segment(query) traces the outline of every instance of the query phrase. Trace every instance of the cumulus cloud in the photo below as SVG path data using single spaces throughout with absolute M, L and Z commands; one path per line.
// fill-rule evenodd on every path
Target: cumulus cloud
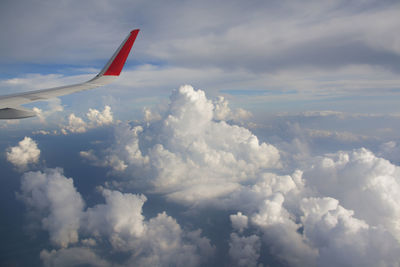
M 239 212 L 236 214 L 230 215 L 230 219 L 232 224 L 232 227 L 240 232 L 241 232 L 246 228 L 248 227 L 248 217 L 240 212 Z
M 26 169 L 29 164 L 33 164 L 39 162 L 40 152 L 36 142 L 29 137 L 26 137 L 18 143 L 18 146 L 8 148 L 7 152 L 6 153 L 7 160 L 17 167 L 18 168 L 22 170 Z
M 399 263 L 393 256 L 399 252 L 398 206 L 395 198 L 399 193 L 399 167 L 365 149 L 359 149 L 328 154 L 324 156 L 300 155 L 305 150 L 297 149 L 299 156 L 290 158 L 293 162 L 297 161 L 302 168 L 285 175 L 286 170 L 279 169 L 282 163 L 280 153 L 290 153 L 291 149 L 281 152 L 271 145 L 259 142 L 257 137 L 247 129 L 225 121 L 231 118 L 229 107 L 222 98 L 214 102 L 207 99 L 204 92 L 185 85 L 172 93 L 168 109 L 142 124 L 120 125 L 116 128 L 116 143 L 98 156 L 93 150 L 80 152 L 82 156 L 101 166 L 109 166 L 117 173 L 122 173 L 125 178 L 118 180 L 118 187 L 140 186 L 154 193 L 159 193 L 181 205 L 202 206 L 235 211 L 230 217 L 233 230 L 229 240 L 229 258 L 238 265 L 257 265 L 262 246 L 279 264 L 293 266 L 313 266 L 326 265 L 330 261 L 341 265 L 368 264 L 373 267 L 379 261 L 389 265 Z M 294 130 L 310 137 L 336 138 L 342 142 L 354 141 L 354 136 L 337 134 L 321 131 L 307 132 L 294 125 Z M 388 242 L 389 246 L 370 246 L 371 238 Z M 375 250 L 371 255 L 376 258 L 368 262 L 368 250 Z M 395 144 L 391 143 L 384 147 L 389 150 Z M 330 113 L 321 116 L 337 116 Z M 345 233 L 352 233 L 347 238 Z M 331 258 L 341 258 L 335 261 Z
M 102 193 L 106 200 L 106 204 L 100 204 L 86 211 L 84 220 L 86 229 L 94 234 L 92 235 L 108 236 L 109 239 L 114 248 L 121 250 L 130 249 L 133 245 L 128 242 L 134 242 L 136 238 L 143 236 L 145 231 L 144 218 L 142 214 L 142 207 L 147 198 L 144 195 L 124 194 L 118 191 L 103 190 Z
M 120 125 L 116 132 L 117 144 L 104 156 L 103 163 L 107 163 L 117 171 L 123 171 L 146 185 L 151 187 L 154 191 L 167 193 L 170 199 L 178 200 L 193 203 L 225 195 L 235 190 L 241 182 L 251 179 L 255 179 L 259 173 L 266 169 L 280 168 L 279 152 L 273 145 L 259 142 L 258 138 L 245 128 L 214 119 L 217 113 L 220 119 L 227 116 L 210 101 L 202 90 L 195 90 L 190 86 L 182 86 L 171 95 L 169 107 L 160 120 L 156 120 L 144 125 L 139 125 L 132 127 L 128 125 Z M 88 159 L 92 153 L 85 151 L 80 154 Z M 123 168 L 119 166 L 128 166 Z
M 245 127 L 236 125 L 226 100 L 209 101 L 203 91 L 184 86 L 173 92 L 166 110 L 155 114 L 146 114 L 144 123 L 134 122 L 115 125 L 115 142 L 103 151 L 88 150 L 79 152 L 82 157 L 95 165 L 111 169 L 114 178 L 98 189 L 106 202 L 86 208 L 77 204 L 68 210 L 76 220 L 67 227 L 60 222 L 57 229 L 51 228 L 63 214 L 52 215 L 52 207 L 59 207 L 57 200 L 38 196 L 49 194 L 50 182 L 37 183 L 38 190 L 21 190 L 23 198 L 32 212 L 37 214 L 42 229 L 47 230 L 57 250 L 42 250 L 41 257 L 44 263 L 49 265 L 70 257 L 71 262 L 132 265 L 137 266 L 162 265 L 166 264 L 196 266 L 206 263 L 219 248 L 212 245 L 210 239 L 202 236 L 200 229 L 192 231 L 177 222 L 188 222 L 183 214 L 174 218 L 163 212 L 151 218 L 145 218 L 143 209 L 147 196 L 128 192 L 141 190 L 149 196 L 158 195 L 171 201 L 170 205 L 190 206 L 191 216 L 202 216 L 210 209 L 215 209 L 230 221 L 232 228 L 224 235 L 216 235 L 217 243 L 226 245 L 225 258 L 231 265 L 254 266 L 258 264 L 292 266 L 346 266 L 363 265 L 368 266 L 385 265 L 392 266 L 400 263 L 396 256 L 400 253 L 399 238 L 399 206 L 396 198 L 400 194 L 399 167 L 364 148 L 332 153 L 321 156 L 305 155 L 301 143 L 309 137 L 335 138 L 344 142 L 350 142 L 348 136 L 341 137 L 322 131 L 308 132 L 293 123 L 292 136 L 300 140 L 297 149 L 281 145 L 282 152 L 272 145 L 262 142 Z M 111 247 L 111 251 L 125 255 L 118 263 L 104 247 Z M 381 151 L 392 151 L 398 143 L 391 142 L 381 146 Z M 77 200 L 80 195 L 72 186 L 66 187 Z M 188 228 L 199 229 L 195 217 Z M 311 116 L 338 116 L 328 113 Z M 297 151 L 298 156 L 287 157 L 293 151 Z M 43 172 L 29 175 L 44 176 Z M 96 112 L 93 118 L 100 118 Z
M 214 119 L 227 121 L 231 120 L 235 121 L 239 121 L 243 119 L 247 119 L 252 116 L 251 112 L 245 110 L 241 108 L 239 108 L 233 111 L 231 109 L 229 106 L 229 103 L 224 97 L 220 96 L 214 101 L 213 100 L 214 108 Z
M 67 130 L 72 133 L 82 133 L 86 132 L 87 128 L 87 124 L 84 122 L 82 118 L 75 116 L 73 113 L 69 115 L 68 120 L 68 125 L 63 128 L 63 129 L 66 134 L 66 130 Z
M 21 183 L 21 192 L 18 196 L 26 205 L 29 211 L 33 215 L 41 214 L 41 227 L 49 232 L 50 240 L 56 245 L 62 247 L 66 247 L 71 243 L 76 243 L 78 240 L 78 230 L 80 226 L 80 221 L 83 211 L 84 203 L 80 194 L 76 190 L 73 184 L 73 180 L 64 176 L 61 169 L 48 169 L 44 172 L 29 172 L 24 174 Z
M 112 123 L 113 121 L 113 115 L 111 111 L 111 107 L 107 105 L 106 105 L 103 111 L 102 112 L 95 109 L 89 109 L 89 112 L 86 114 L 89 120 L 90 124 L 91 124 L 94 126 L 99 126 L 108 125 Z
M 372 152 L 365 149 L 359 149 L 348 152 L 339 152 L 318 159 L 314 166 L 309 170 L 304 173 L 308 185 L 323 195 L 333 197 L 339 200 L 344 207 L 354 210 L 357 217 L 364 220 L 369 224 L 373 226 L 383 225 L 400 241 L 400 206 L 397 200 L 400 193 L 400 167 L 397 166 L 382 158 L 375 156 Z
M 138 195 L 100 188 L 101 192 L 105 199 L 105 204 L 98 204 L 85 210 L 84 203 L 80 194 L 73 185 L 73 180 L 64 176 L 61 169 L 48 169 L 44 172 L 28 172 L 22 177 L 21 190 L 17 197 L 24 202 L 29 212 L 30 219 L 38 221 L 42 229 L 48 231 L 52 243 L 60 249 L 43 250 L 40 255 L 43 262 L 46 266 L 72 265 L 87 264 L 99 266 L 108 266 L 114 261 L 107 251 L 107 244 L 110 244 L 114 251 L 125 253 L 129 257 L 120 264 L 127 266 L 164 266 L 168 265 L 181 266 L 197 266 L 209 260 L 213 255 L 215 249 L 207 238 L 201 236 L 200 230 L 192 231 L 184 231 L 175 219 L 163 212 L 147 221 L 142 214 L 142 207 L 147 198 L 143 195 Z
M 69 115 L 68 120 L 68 125 L 62 126 L 61 130 L 63 134 L 67 134 L 68 132 L 75 133 L 83 133 L 90 129 L 103 126 L 113 124 L 113 116 L 111 111 L 111 107 L 106 105 L 103 111 L 101 111 L 94 109 L 90 109 L 86 115 L 89 121 L 85 122 L 82 118 L 78 117 L 73 113 Z
M 387 266 L 395 266 L 399 264 L 398 253 L 400 249 L 399 243 L 383 228 L 370 226 L 364 221 L 354 217 L 354 212 L 346 209 L 339 205 L 337 200 L 332 198 L 310 198 L 302 200 L 301 207 L 304 214 L 302 218 L 304 229 L 304 233 L 312 245 L 318 249 L 319 253 L 317 262 L 317 266 L 377 266 L 383 264 Z
M 230 238 L 229 247 L 229 253 L 231 260 L 232 266 L 257 266 L 257 261 L 260 255 L 261 242 L 258 236 L 254 235 L 247 237 L 239 237 L 236 233 L 232 233 Z

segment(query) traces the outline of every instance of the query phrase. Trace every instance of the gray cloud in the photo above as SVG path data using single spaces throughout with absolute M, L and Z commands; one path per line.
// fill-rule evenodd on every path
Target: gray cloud
M 2 25 L 8 25 L 0 51 L 5 51 L 1 58 L 25 60 L 32 62 L 58 62 L 62 60 L 76 63 L 90 60 L 105 59 L 123 35 L 133 27 L 143 27 L 142 38 L 135 49 L 138 53 L 137 59 L 153 62 L 163 61 L 177 66 L 195 67 L 217 66 L 223 69 L 244 68 L 257 72 L 271 71 L 308 65 L 318 68 L 334 68 L 351 64 L 375 64 L 398 70 L 398 56 L 397 37 L 391 33 L 398 28 L 397 12 L 399 6 L 393 1 L 382 2 L 366 1 L 360 4 L 355 1 L 350 4 L 338 0 L 327 3 L 315 1 L 299 4 L 288 1 L 254 1 L 245 4 L 239 1 L 219 2 L 206 1 L 201 3 L 191 2 L 169 2 L 157 1 L 151 4 L 138 1 L 131 2 L 121 1 L 90 1 L 82 3 L 78 9 L 74 3 L 64 3 L 56 8 L 53 4 L 27 2 L 22 5 L 11 1 L 2 3 Z M 27 48 L 21 40 L 30 39 L 31 45 Z M 17 19 L 24 16 L 24 23 Z M 20 14 L 15 17 L 9 14 Z M 92 44 L 102 44 L 96 47 Z

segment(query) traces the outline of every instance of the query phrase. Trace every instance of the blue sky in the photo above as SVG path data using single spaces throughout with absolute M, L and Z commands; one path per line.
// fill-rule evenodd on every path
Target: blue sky
M 400 193 L 400 109 L 400 34 L 399 4 L 395 1 L 235 1 L 3 1 L 0 5 L 0 24 L 2 28 L 0 47 L 0 94 L 42 89 L 85 81 L 96 75 L 128 33 L 138 27 L 140 31 L 122 74 L 115 82 L 107 86 L 51 100 L 26 105 L 38 113 L 36 118 L 0 122 L 0 158 L 2 190 L 1 212 L 3 240 L 0 247 L 0 265 L 20 265 L 55 266 L 86 264 L 90 266 L 311 266 L 376 266 L 379 262 L 391 266 L 399 264 L 400 241 L 400 207 L 397 200 Z

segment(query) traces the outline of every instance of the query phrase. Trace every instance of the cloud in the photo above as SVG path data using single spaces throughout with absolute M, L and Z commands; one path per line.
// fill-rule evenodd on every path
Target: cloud
M 49 251 L 45 249 L 40 252 L 40 258 L 45 266 L 71 266 L 82 265 L 97 266 L 102 267 L 111 266 L 112 264 L 103 259 L 98 255 L 93 252 L 90 248 L 84 247 L 74 247 L 70 248 L 63 248 L 59 250 L 53 250 Z
M 18 143 L 18 146 L 8 148 L 6 153 L 6 157 L 9 162 L 10 162 L 18 168 L 22 170 L 25 170 L 28 166 L 30 164 L 34 164 L 38 162 L 39 160 L 40 155 L 40 151 L 38 147 L 36 142 L 34 141 L 29 137 L 25 137 L 23 140 Z
M 379 264 L 398 265 L 399 239 L 397 194 L 399 195 L 399 167 L 364 148 L 336 152 L 315 156 L 310 143 L 321 138 L 328 140 L 333 139 L 339 144 L 358 143 L 352 138 L 340 138 L 329 131 L 307 129 L 307 123 L 313 124 L 319 118 L 348 121 L 345 113 L 328 112 L 301 114 L 299 123 L 286 122 L 286 128 L 275 128 L 274 124 L 269 125 L 272 132 L 265 135 L 265 140 L 277 133 L 282 135 L 272 138 L 277 146 L 263 142 L 247 128 L 237 125 L 226 99 L 209 100 L 203 91 L 194 89 L 190 86 L 183 86 L 173 92 L 167 105 L 156 114 L 148 114 L 143 121 L 114 124 L 115 139 L 102 150 L 91 149 L 79 152 L 83 158 L 102 168 L 108 168 L 109 178 L 103 186 L 98 188 L 105 201 L 87 208 L 72 204 L 68 210 L 77 212 L 67 218 L 79 223 L 69 223 L 69 228 L 55 219 L 62 218 L 62 214 L 52 215 L 52 207 L 59 207 L 57 200 L 42 197 L 50 192 L 50 181 L 39 183 L 32 178 L 28 184 L 37 185 L 38 190 L 21 190 L 27 204 L 42 229 L 47 230 L 56 249 L 42 251 L 42 262 L 50 264 L 75 253 L 76 257 L 69 257 L 72 262 L 128 265 L 141 266 L 173 264 L 195 266 L 215 263 L 213 256 L 218 251 L 218 257 L 237 265 L 254 265 L 258 264 L 292 266 L 359 265 L 374 266 Z M 177 211 L 173 218 L 167 214 L 167 210 L 147 219 L 143 210 L 148 197 L 161 197 L 170 206 L 185 210 L 180 215 Z M 384 144 L 380 149 L 389 152 L 396 148 L 396 142 Z M 75 187 L 64 187 L 76 198 L 80 196 Z M 218 227 L 226 231 L 205 237 L 201 233 L 213 234 Z M 225 225 L 214 225 L 213 221 L 223 220 Z M 124 256 L 116 262 L 113 253 Z M 45 174 L 39 172 L 30 175 L 41 177 Z M 218 220 L 214 216 L 212 211 L 218 212 Z M 225 252 L 221 252 L 221 245 L 226 247 Z M 144 192 L 146 196 L 131 192 Z M 286 146 L 282 145 L 282 140 L 287 141 Z
M 400 193 L 400 167 L 397 166 L 382 158 L 375 156 L 372 152 L 365 149 L 359 149 L 348 152 L 340 152 L 317 159 L 312 168 L 304 173 L 307 185 L 323 195 L 333 197 L 339 200 L 344 207 L 354 210 L 357 217 L 365 221 L 370 225 L 375 226 L 384 225 L 386 229 L 392 233 L 400 241 L 400 226 L 398 222 L 400 218 L 400 205 L 398 204 L 397 197 Z
M 134 244 L 130 244 L 130 242 L 135 242 L 135 239 L 142 237 L 145 231 L 144 218 L 142 214 L 142 207 L 147 198 L 143 195 L 123 194 L 118 191 L 103 190 L 102 193 L 106 200 L 106 204 L 100 204 L 88 209 L 85 214 L 85 228 L 94 235 L 107 236 L 109 239 L 113 247 L 119 250 L 130 250 Z
M 291 150 L 281 151 L 270 145 L 261 142 L 246 128 L 226 123 L 230 109 L 222 98 L 213 103 L 206 98 L 204 92 L 195 90 L 189 86 L 183 86 L 172 94 L 168 108 L 162 113 L 144 124 L 120 125 L 116 128 L 116 143 L 99 157 L 93 151 L 81 152 L 83 156 L 102 166 L 109 166 L 126 178 L 117 180 L 117 184 L 123 188 L 138 186 L 153 193 L 158 193 L 181 205 L 210 207 L 237 211 L 230 218 L 233 230 L 238 231 L 230 236 L 230 257 L 253 265 L 257 264 L 260 241 L 276 261 L 291 266 L 320 266 L 333 257 L 347 252 L 336 245 L 341 244 L 353 252 L 354 259 L 345 254 L 340 264 L 365 263 L 362 257 L 367 254 L 367 249 L 376 249 L 375 257 L 388 263 L 395 262 L 392 256 L 400 250 L 398 246 L 375 248 L 362 246 L 369 242 L 369 236 L 395 244 L 398 233 L 398 206 L 395 200 L 400 186 L 398 182 L 399 167 L 365 149 L 357 149 L 346 152 L 338 152 L 315 157 L 310 153 L 306 156 L 292 158 L 302 169 L 295 170 L 291 175 L 280 175 L 276 173 L 282 163 L 279 154 L 290 153 Z M 324 233 L 318 233 L 310 216 L 315 211 L 304 208 L 308 200 L 324 203 L 324 195 L 333 206 L 324 213 L 337 215 L 338 226 L 334 230 L 323 228 Z M 336 138 L 338 142 L 356 142 L 353 135 L 347 136 L 320 130 L 302 130 L 296 123 L 292 128 L 293 137 L 305 140 L 320 138 Z M 336 241 L 330 244 L 317 243 L 319 234 Z M 119 168 L 111 162 L 112 157 L 127 167 Z M 354 231 L 353 239 L 345 239 L 345 231 Z M 337 116 L 337 113 L 328 112 L 311 116 Z M 344 229 L 338 222 L 346 221 Z M 243 249 L 243 254 L 233 253 Z M 329 215 L 321 215 L 322 221 Z M 351 240 L 362 240 L 358 244 Z M 300 147 L 298 153 L 304 152 Z M 353 224 L 358 226 L 351 230 Z
M 103 111 L 96 110 L 90 108 L 86 115 L 89 121 L 90 122 L 86 122 L 81 118 L 76 116 L 73 113 L 69 115 L 68 120 L 68 126 L 61 126 L 62 133 L 67 134 L 68 132 L 75 133 L 83 133 L 90 129 L 103 126 L 113 124 L 113 116 L 111 111 L 111 107 L 106 105 Z
M 230 121 L 228 120 L 238 121 L 249 118 L 252 114 L 250 112 L 240 108 L 234 111 L 232 111 L 229 107 L 229 102 L 221 96 L 214 101 L 214 119 L 219 120 Z
M 137 91 L 129 93 L 129 100 L 125 89 L 123 98 L 130 102 L 136 94 L 149 98 L 148 89 L 158 89 L 150 95 L 166 94 L 164 88 L 175 88 L 184 82 L 190 82 L 201 88 L 219 90 L 264 91 L 268 93 L 262 97 L 246 99 L 260 103 L 269 108 L 275 107 L 295 109 L 297 105 L 288 104 L 288 98 L 299 101 L 305 98 L 312 100 L 336 96 L 351 95 L 355 96 L 372 94 L 382 97 L 382 92 L 394 95 L 398 84 L 398 64 L 399 50 L 397 46 L 398 38 L 391 33 L 400 26 L 397 18 L 398 4 L 392 1 L 351 3 L 345 8 L 341 1 L 337 0 L 327 3 L 312 1 L 301 5 L 289 2 L 264 2 L 251 7 L 236 0 L 228 9 L 226 4 L 209 1 L 180 5 L 176 2 L 171 5 L 158 1 L 152 5 L 120 2 L 124 9 L 92 7 L 93 14 L 84 14 L 88 24 L 76 26 L 83 13 L 68 2 L 62 7 L 71 15 L 67 17 L 54 7 L 41 4 L 22 6 L 11 1 L 4 3 L 1 16 L 2 24 L 13 25 L 8 30 L 2 43 L 2 58 L 15 62 L 34 62 L 86 64 L 106 60 L 129 30 L 129 25 L 147 25 L 134 48 L 135 58 L 142 63 L 114 85 L 137 85 Z M 9 79 L 4 86 L 12 84 L 44 88 L 64 84 L 65 77 L 55 74 L 47 75 L 34 73 L 33 77 L 20 77 Z M 9 15 L 19 11 L 26 19 L 24 24 Z M 31 38 L 32 46 L 22 48 L 21 36 Z M 369 102 L 379 106 L 377 102 L 358 98 L 351 103 Z M 116 18 L 104 28 L 104 17 Z M 196 25 L 187 25 L 187 18 L 196 19 Z M 306 101 L 307 105 L 322 108 L 316 102 Z M 53 40 L 52 44 L 42 44 L 50 35 Z M 76 75 L 77 70 L 72 70 L 67 66 L 66 73 Z M 58 18 L 56 23 L 46 14 L 51 14 Z M 281 93 L 295 92 L 283 99 Z M 236 98 L 236 103 L 243 102 L 242 96 Z M 394 111 L 397 101 L 392 101 L 391 106 Z M 324 102 L 334 109 L 337 105 Z M 359 104 L 358 108 L 371 109 Z M 107 0 L 102 5 L 110 6 Z M 161 64 L 150 65 L 149 61 Z M 236 32 L 243 32 L 239 37 Z M 378 24 L 372 21 L 383 21 Z M 169 32 L 172 27 L 175 33 Z M 281 105 L 276 105 L 278 99 Z M 64 34 L 60 35 L 60 28 Z
M 229 254 L 231 258 L 231 262 L 232 266 L 258 266 L 257 261 L 260 255 L 261 243 L 258 236 L 254 235 L 247 237 L 239 237 L 236 233 L 232 233 L 230 238 L 229 249 Z
M 145 125 L 138 125 L 131 128 L 129 125 L 122 125 L 117 128 L 116 135 L 117 142 L 113 148 L 104 156 L 103 165 L 109 164 L 116 171 L 121 171 L 134 177 L 131 182 L 136 181 L 157 192 L 167 193 L 169 198 L 179 201 L 184 201 L 192 204 L 225 195 L 236 189 L 241 182 L 256 178 L 258 173 L 265 169 L 280 167 L 279 154 L 278 150 L 271 145 L 259 142 L 258 138 L 245 128 L 229 124 L 224 121 L 214 121 L 215 115 L 221 116 L 220 111 L 211 101 L 207 99 L 204 92 L 200 90 L 195 90 L 190 86 L 182 86 L 171 95 L 171 101 L 165 114 L 161 115 L 162 119 L 153 121 Z M 92 153 L 85 151 L 81 153 L 87 159 Z M 128 166 L 122 169 L 118 166 Z M 111 162 L 118 162 L 117 166 Z
M 389 160 L 394 163 L 400 164 L 400 147 L 398 142 L 394 141 L 389 141 L 380 145 L 378 154 L 379 156 Z
M 89 112 L 86 114 L 88 118 L 90 123 L 94 126 L 99 126 L 108 125 L 112 123 L 113 121 L 113 117 L 110 106 L 106 105 L 103 111 L 101 112 L 95 109 L 89 109 Z
M 47 101 L 47 102 L 49 109 L 48 109 L 44 111 L 42 109 L 35 107 L 34 106 L 33 111 L 35 111 L 37 116 L 39 119 L 41 123 L 46 123 L 49 117 L 55 114 L 64 110 L 64 108 L 61 104 L 61 100 L 59 98 L 56 98 L 52 99 Z
M 336 199 L 328 198 L 310 198 L 303 200 L 301 205 L 304 215 L 302 218 L 305 236 L 309 239 L 313 246 L 318 248 L 319 254 L 317 262 L 317 266 L 362 266 L 376 266 L 382 264 L 383 259 L 386 266 L 393 266 L 399 264 L 398 254 L 400 247 L 398 242 L 389 233 L 379 226 L 375 227 L 370 226 L 364 221 L 354 218 L 354 212 L 341 207 Z
M 213 257 L 215 249 L 207 238 L 201 236 L 201 231 L 184 231 L 175 219 L 163 212 L 147 221 L 142 214 L 142 207 L 146 200 L 145 196 L 99 188 L 105 199 L 105 203 L 84 209 L 84 203 L 80 194 L 73 185 L 73 180 L 64 176 L 61 169 L 48 169 L 44 172 L 28 172 L 22 177 L 21 190 L 17 197 L 23 201 L 29 211 L 30 219 L 39 222 L 42 229 L 48 231 L 52 243 L 60 249 L 42 250 L 41 259 L 46 266 L 77 264 L 88 264 L 102 266 L 107 266 L 115 260 L 108 252 L 109 244 L 113 250 L 122 253 L 127 253 L 127 258 L 123 261 L 122 266 L 163 266 L 167 265 L 186 266 L 197 266 Z
M 241 232 L 248 227 L 248 217 L 240 212 L 239 212 L 236 214 L 230 215 L 230 219 L 232 224 L 232 227 L 240 232 Z
M 32 215 L 40 214 L 42 216 L 41 220 L 41 227 L 49 232 L 50 238 L 53 244 L 63 248 L 68 247 L 69 244 L 78 242 L 78 230 L 80 226 L 81 217 L 83 213 L 84 203 L 81 196 L 76 190 L 73 184 L 73 180 L 64 176 L 61 169 L 46 169 L 46 172 L 29 172 L 24 174 L 21 183 L 21 192 L 18 196 L 25 204 Z
M 69 122 L 67 126 L 64 126 L 66 127 L 61 130 L 65 133 L 66 133 L 66 129 L 67 130 L 72 133 L 82 133 L 86 132 L 87 128 L 87 124 L 79 117 L 75 116 L 74 114 L 70 114 L 68 118 L 68 122 Z

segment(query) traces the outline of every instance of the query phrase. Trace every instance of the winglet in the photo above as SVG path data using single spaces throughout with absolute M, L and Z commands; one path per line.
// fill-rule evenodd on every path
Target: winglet
M 125 39 L 109 61 L 102 70 L 97 76 L 119 76 L 128 56 L 137 36 L 139 32 L 139 29 L 134 29 L 136 30 L 131 31 L 127 38 Z

